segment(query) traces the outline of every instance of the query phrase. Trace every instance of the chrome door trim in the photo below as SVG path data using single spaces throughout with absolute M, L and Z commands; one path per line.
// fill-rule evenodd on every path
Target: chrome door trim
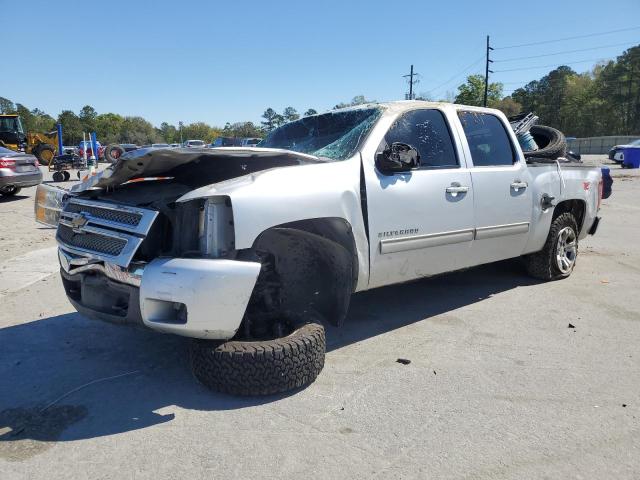
M 388 239 L 380 240 L 380 253 L 383 254 L 395 253 L 405 251 L 466 242 L 472 241 L 474 237 L 474 229 L 465 229 L 461 230 L 422 235 L 417 235 Z
M 523 234 L 528 232 L 530 223 L 528 222 L 520 222 L 518 223 L 500 225 L 476 228 L 475 239 L 479 240 L 493 238 L 501 236 Z

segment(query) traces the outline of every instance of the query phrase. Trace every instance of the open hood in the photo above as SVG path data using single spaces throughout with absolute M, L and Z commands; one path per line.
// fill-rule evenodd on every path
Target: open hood
M 125 154 L 114 164 L 84 181 L 72 187 L 71 192 L 78 193 L 91 189 L 114 187 L 134 179 L 154 177 L 172 177 L 181 182 L 196 187 L 272 168 L 324 162 L 325 161 L 315 156 L 282 149 L 241 147 L 219 147 L 206 149 L 184 148 L 150 148 L 134 150 Z

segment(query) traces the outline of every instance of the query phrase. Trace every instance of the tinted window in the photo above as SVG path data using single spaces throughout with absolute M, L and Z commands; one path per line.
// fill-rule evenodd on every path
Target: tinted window
M 444 168 L 454 168 L 459 165 L 449 130 L 443 115 L 439 110 L 414 110 L 406 113 L 396 120 L 385 136 L 385 140 L 388 145 L 395 142 L 405 143 L 417 148 L 420 155 L 421 168 L 437 167 Z
M 463 127 L 469 146 L 474 166 L 489 166 L 512 165 L 515 161 L 515 157 L 511 142 L 509 138 L 502 122 L 495 115 L 473 112 L 459 112 L 458 115 Z

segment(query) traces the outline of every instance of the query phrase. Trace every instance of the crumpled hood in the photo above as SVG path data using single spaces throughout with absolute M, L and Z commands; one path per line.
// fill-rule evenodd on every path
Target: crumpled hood
M 250 147 L 219 147 L 217 148 L 148 148 L 135 150 L 125 154 L 114 164 L 84 181 L 72 187 L 72 192 L 79 193 L 94 188 L 114 187 L 136 178 L 163 177 L 185 178 L 190 175 L 190 164 L 196 164 L 204 171 L 217 171 L 222 178 L 216 181 L 237 177 L 253 172 L 272 168 L 325 162 L 319 158 L 312 155 L 281 149 Z M 200 178 L 202 175 L 191 175 Z M 230 170 L 226 175 L 224 170 Z

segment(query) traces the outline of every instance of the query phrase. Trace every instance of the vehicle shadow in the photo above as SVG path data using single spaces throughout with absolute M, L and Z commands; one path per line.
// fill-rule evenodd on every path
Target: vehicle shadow
M 0 204 L 3 203 L 8 203 L 25 199 L 30 198 L 28 197 L 30 196 L 17 194 L 18 195 L 8 196 L 0 195 Z
M 3 444 L 26 440 L 47 442 L 86 439 L 141 429 L 174 420 L 171 406 L 206 411 L 241 409 L 275 401 L 298 392 L 265 397 L 235 397 L 212 392 L 197 383 L 190 371 L 187 339 L 124 326 L 113 325 L 86 319 L 75 312 L 51 317 L 0 329 L 0 458 Z M 460 272 L 356 294 L 344 327 L 327 327 L 328 354 L 344 346 L 386 333 L 460 307 L 481 301 L 493 294 L 533 283 L 514 262 L 503 262 Z M 45 409 L 52 402 L 58 399 L 56 403 Z

